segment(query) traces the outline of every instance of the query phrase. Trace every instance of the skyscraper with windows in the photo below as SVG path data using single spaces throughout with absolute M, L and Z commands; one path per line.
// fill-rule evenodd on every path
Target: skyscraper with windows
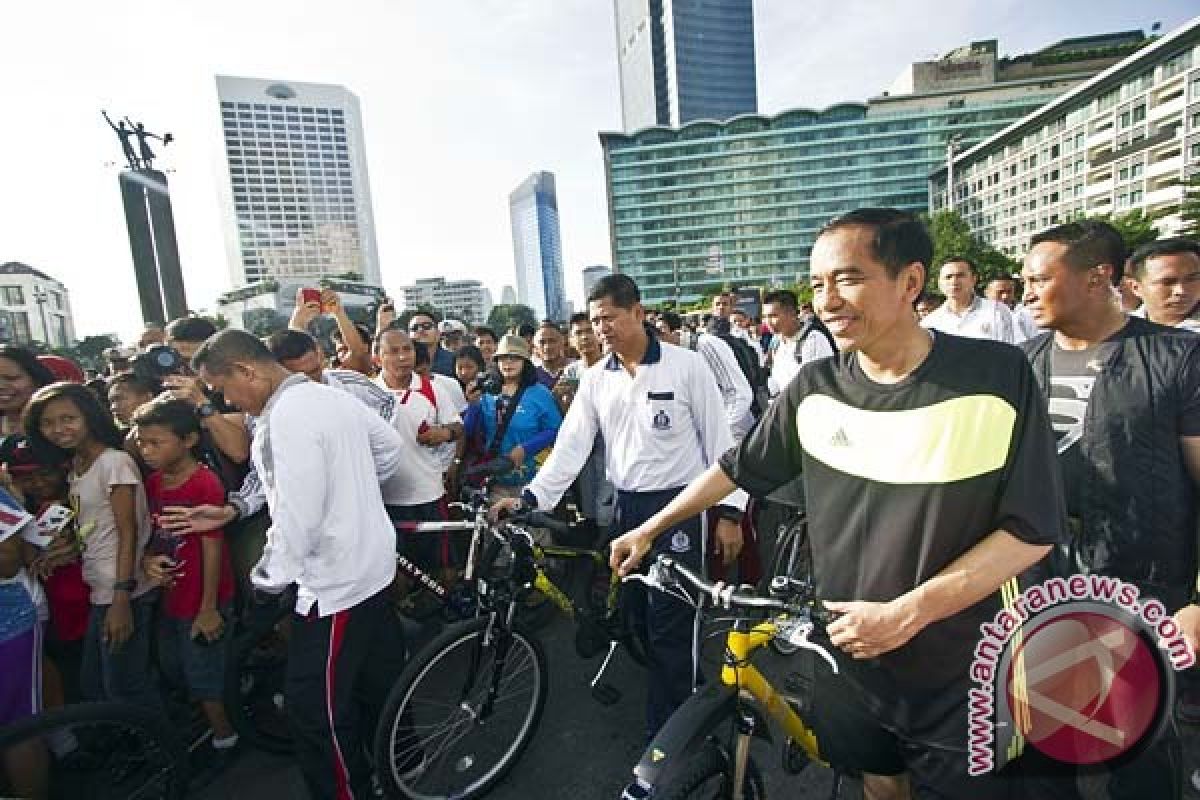
M 518 301 L 532 308 L 539 319 L 565 321 L 568 316 L 564 283 L 560 232 L 554 174 L 543 171 L 533 173 L 510 194 L 510 213 L 512 229 Z
M 614 0 L 618 61 L 624 131 L 631 132 L 656 125 L 676 127 L 700 119 L 722 120 L 757 110 L 753 9 L 752 0 Z
M 221 184 L 227 254 L 234 286 L 272 280 L 291 279 L 308 282 L 331 276 L 354 276 L 368 284 L 379 285 L 380 277 L 359 101 L 355 95 L 341 86 L 225 76 L 216 76 L 227 179 Z
M 809 252 L 821 227 L 835 216 L 859 207 L 886 206 L 921 212 L 929 209 L 929 174 L 945 161 L 948 149 L 962 151 L 995 134 L 1144 45 L 1145 37 L 1135 31 L 1065 40 L 1021 57 L 1000 57 L 997 40 L 973 42 L 932 61 L 909 65 L 889 90 L 865 102 L 841 103 L 822 110 L 794 109 L 772 116 L 744 115 L 721 122 L 698 121 L 676 128 L 656 127 L 632 133 L 600 133 L 605 159 L 614 271 L 629 274 L 638 282 L 645 303 L 696 302 L 707 292 L 726 284 L 757 286 L 789 285 L 807 276 Z

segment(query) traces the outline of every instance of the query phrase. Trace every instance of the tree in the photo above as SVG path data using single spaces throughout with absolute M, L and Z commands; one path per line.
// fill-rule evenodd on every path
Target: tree
M 258 337 L 265 337 L 287 328 L 288 319 L 275 309 L 265 308 L 247 310 L 243 315 L 243 319 L 246 331 Z
M 534 309 L 522 304 L 501 304 L 493 307 L 486 325 L 501 335 L 510 329 L 522 325 L 537 325 L 538 321 Z
M 69 355 L 76 360 L 86 369 L 101 369 L 104 364 L 103 354 L 106 349 L 119 346 L 119 342 L 115 336 L 107 335 L 92 335 L 79 340 L 70 351 Z
M 925 219 L 934 245 L 934 252 L 927 279 L 927 287 L 936 289 L 939 268 L 946 261 L 954 257 L 967 258 L 975 264 L 977 271 L 978 285 L 982 287 L 995 277 L 1010 276 L 1019 271 L 1020 264 L 972 234 L 968 224 L 958 212 L 946 210 L 934 213 Z
M 1119 232 L 1125 244 L 1127 252 L 1132 252 L 1142 245 L 1156 240 L 1160 235 L 1155 223 L 1158 217 L 1154 215 L 1147 215 L 1141 208 L 1126 213 L 1114 215 L 1105 214 L 1096 216 L 1095 219 L 1103 221 L 1109 224 Z
M 1185 192 L 1180 211 L 1182 225 L 1177 235 L 1200 239 L 1200 171 L 1190 177 L 1185 186 Z

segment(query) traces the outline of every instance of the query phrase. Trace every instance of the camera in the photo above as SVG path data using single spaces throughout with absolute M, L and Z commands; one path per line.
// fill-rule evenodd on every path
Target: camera
M 176 349 L 164 344 L 159 344 L 151 347 L 134 357 L 131 362 L 131 368 L 134 374 L 140 379 L 155 385 L 161 384 L 163 378 L 169 375 L 181 374 L 185 372 L 186 361 Z
M 500 394 L 502 390 L 502 383 L 496 376 L 488 374 L 478 376 L 475 380 L 475 388 L 483 393 L 492 394 Z

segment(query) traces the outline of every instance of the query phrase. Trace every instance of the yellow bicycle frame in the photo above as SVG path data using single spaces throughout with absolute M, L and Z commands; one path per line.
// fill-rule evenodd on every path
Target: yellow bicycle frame
M 779 630 L 774 622 L 766 621 L 757 625 L 749 631 L 731 631 L 726 638 L 727 657 L 721 672 L 721 680 L 724 685 L 736 688 L 741 696 L 753 698 L 781 727 L 787 735 L 811 757 L 823 765 L 829 766 L 820 756 L 816 736 L 785 699 L 750 661 L 750 654 L 771 642 Z

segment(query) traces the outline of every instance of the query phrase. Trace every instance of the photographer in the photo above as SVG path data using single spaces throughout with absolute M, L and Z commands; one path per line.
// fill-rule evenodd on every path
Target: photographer
M 562 419 L 557 403 L 549 390 L 538 382 L 528 347 L 522 337 L 507 334 L 500 342 L 490 376 L 498 391 L 484 393 L 479 402 L 468 409 L 465 422 L 467 441 L 481 431 L 483 441 L 488 443 L 481 456 L 485 461 L 503 454 L 514 464 L 514 472 L 498 479 L 494 490 L 497 497 L 518 497 L 521 487 L 533 477 L 537 469 L 535 457 L 553 443 Z
M 131 371 L 143 385 L 159 386 L 174 398 L 187 402 L 197 411 L 203 431 L 200 444 L 204 463 L 217 472 L 228 490 L 240 485 L 249 455 L 249 436 L 242 412 L 229 412 L 221 396 L 210 394 L 205 386 L 192 374 L 188 364 L 186 351 L 196 352 L 204 341 L 194 342 L 190 338 L 213 328 L 212 323 L 199 318 L 185 318 L 171 323 L 167 330 L 169 345 L 154 345 L 131 361 Z

